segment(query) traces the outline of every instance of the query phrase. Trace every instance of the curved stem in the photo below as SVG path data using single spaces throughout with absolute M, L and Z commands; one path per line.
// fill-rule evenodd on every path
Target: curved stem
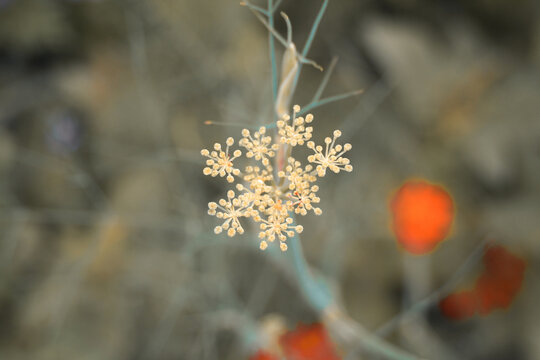
M 295 272 L 297 276 L 299 284 L 304 295 L 309 303 L 319 312 L 320 312 L 329 307 L 332 302 L 332 298 L 327 288 L 322 284 L 316 281 L 312 274 L 304 257 L 300 240 L 297 234 L 288 241 Z
M 301 291 L 311 306 L 321 314 L 331 328 L 343 338 L 350 342 L 358 344 L 366 351 L 388 359 L 397 360 L 414 360 L 419 358 L 402 350 L 380 338 L 370 333 L 362 326 L 350 318 L 337 307 L 333 298 L 329 290 L 320 282 L 314 278 L 304 257 L 300 240 L 298 234 L 289 239 L 289 250 L 292 255 L 292 259 L 295 271 Z

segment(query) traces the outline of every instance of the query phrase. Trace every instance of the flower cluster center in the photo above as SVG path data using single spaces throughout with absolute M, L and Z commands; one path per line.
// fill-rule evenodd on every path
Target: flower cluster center
M 214 151 L 203 149 L 200 154 L 208 158 L 203 173 L 213 177 L 225 177 L 230 184 L 235 182 L 238 195 L 232 190 L 227 191 L 227 198 L 208 204 L 208 214 L 223 220 L 222 224 L 215 227 L 214 232 L 218 234 L 225 230 L 229 236 L 245 233 L 240 218 L 250 218 L 259 224 L 260 249 L 264 250 L 277 239 L 281 250 L 286 252 L 288 239 L 303 231 L 302 225 L 296 225 L 293 218 L 294 214 L 303 215 L 312 212 L 316 215 L 322 215 L 322 210 L 316 206 L 321 200 L 317 195 L 319 188 L 315 183 L 318 179 L 325 176 L 328 169 L 335 173 L 352 171 L 352 165 L 343 155 L 353 147 L 349 144 L 341 145 L 335 143 L 341 135 L 340 130 L 335 130 L 332 137 L 325 138 L 325 148 L 310 141 L 314 129 L 308 125 L 315 119 L 311 113 L 304 117 L 296 116 L 300 111 L 300 107 L 295 104 L 292 118 L 286 114 L 277 121 L 277 136 L 273 137 L 266 134 L 267 129 L 263 126 L 252 134 L 248 129 L 242 129 L 242 139 L 237 143 L 245 149 L 246 158 L 254 160 L 255 164 L 246 166 L 242 171 L 234 165 L 235 160 L 242 155 L 242 151 L 238 149 L 231 153 L 231 148 L 234 144 L 234 138 L 227 138 L 225 149 L 218 143 L 214 144 Z M 308 164 L 304 166 L 293 157 L 293 148 L 305 145 L 314 152 L 307 158 Z M 274 169 L 273 163 L 277 164 L 277 170 Z

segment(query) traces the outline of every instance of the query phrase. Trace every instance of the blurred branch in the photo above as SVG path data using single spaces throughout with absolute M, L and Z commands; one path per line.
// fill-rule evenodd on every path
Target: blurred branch
M 303 106 L 299 114 L 301 115 L 306 113 L 315 108 L 334 102 L 348 98 L 354 96 L 361 94 L 365 91 L 363 90 L 357 90 L 329 97 L 309 103 L 310 104 Z
M 418 359 L 417 357 L 402 350 L 369 333 L 365 328 L 351 319 L 336 306 L 330 293 L 326 287 L 315 279 L 310 271 L 306 261 L 304 257 L 299 237 L 295 236 L 290 239 L 289 248 L 292 254 L 292 260 L 301 291 L 312 306 L 321 313 L 329 327 L 331 329 L 349 344 L 355 344 L 360 343 L 363 349 L 372 354 L 382 356 L 388 359 L 403 360 L 409 360 Z
M 298 235 L 291 238 L 289 244 L 290 252 L 292 255 L 292 260 L 298 281 L 302 291 L 310 303 L 317 311 L 322 312 L 333 302 L 329 291 L 323 284 L 319 283 L 313 278 L 303 254 L 301 243 Z
M 418 360 L 420 358 L 401 349 L 370 333 L 362 326 L 340 310 L 337 306 L 331 306 L 325 310 L 323 314 L 325 322 L 331 330 L 343 340 L 351 346 L 360 347 L 368 353 L 388 359 L 397 360 Z M 351 352 L 347 358 L 351 358 L 355 352 Z
M 397 85 L 395 84 L 387 85 L 382 78 L 369 88 L 365 95 L 361 98 L 362 100 L 356 108 L 345 118 L 340 127 L 343 133 L 343 141 L 348 140 L 358 132 L 376 112 L 382 104 L 394 90 Z
M 337 63 L 338 59 L 337 57 L 333 57 L 329 66 L 326 71 L 320 84 L 311 102 L 313 103 L 319 100 L 322 95 L 323 92 L 326 87 L 329 80 Z
M 307 56 L 316 33 L 319 25 L 325 12 L 328 5 L 329 0 L 324 0 L 324 1 L 319 11 L 310 31 L 308 38 L 305 44 L 301 54 L 303 58 L 307 58 Z M 301 72 L 302 66 L 302 62 L 299 62 L 297 71 L 292 85 L 291 94 L 294 94 Z
M 74 162 L 69 162 L 54 156 L 48 155 L 19 146 L 19 155 L 18 160 L 37 168 L 47 167 L 49 168 L 47 163 L 53 163 L 60 164 L 67 167 L 72 175 L 72 178 L 77 185 L 84 190 L 88 191 L 88 195 L 91 201 L 95 202 L 96 207 L 100 207 L 106 205 L 108 202 L 107 195 L 98 182 L 92 175 L 79 166 Z
M 375 334 L 384 337 L 386 336 L 404 321 L 415 315 L 424 311 L 431 305 L 450 293 L 467 273 L 469 273 L 473 266 L 475 266 L 482 255 L 484 250 L 484 246 L 490 241 L 486 238 L 478 244 L 478 245 L 464 262 L 447 282 L 445 283 L 438 289 L 422 300 L 416 303 L 409 308 L 378 328 L 375 332 Z
M 369 333 L 366 329 L 339 310 L 331 293 L 325 285 L 315 279 L 309 268 L 304 256 L 299 236 L 296 234 L 288 240 L 290 258 L 294 269 L 294 273 L 301 291 L 310 305 L 321 314 L 328 326 L 348 342 L 356 344 L 360 343 L 367 352 L 393 360 L 412 360 L 418 358 Z M 313 24 L 307 40 L 302 51 L 301 57 L 305 59 L 310 48 L 319 25 L 328 5 L 328 0 L 324 0 L 322 5 Z M 325 76 L 315 95 L 311 108 L 356 94 L 358 92 L 340 95 L 321 100 L 319 99 L 331 73 L 331 68 L 329 74 Z M 297 83 L 301 72 L 302 61 L 299 61 L 290 93 L 291 98 L 295 92 Z M 280 165 L 280 157 L 288 157 L 290 153 L 283 151 L 276 158 L 276 163 Z M 272 36 L 272 28 L 269 28 L 270 32 L 269 36 Z M 270 5 L 272 0 L 268 0 Z
M 271 4 L 269 4 L 268 10 L 264 9 L 263 8 L 256 5 L 250 3 L 250 2 L 246 0 L 239 3 L 241 4 L 239 5 L 246 6 L 252 10 L 256 11 L 266 16 L 269 16 L 271 8 Z M 271 3 L 271 0 L 268 1 Z

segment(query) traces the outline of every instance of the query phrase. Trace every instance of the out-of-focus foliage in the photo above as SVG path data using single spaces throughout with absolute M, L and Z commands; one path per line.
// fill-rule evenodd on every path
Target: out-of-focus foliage
M 245 342 L 252 336 L 273 341 L 260 319 L 277 315 L 288 329 L 320 321 L 300 293 L 283 255 L 259 251 L 255 228 L 233 239 L 213 234 L 213 220 L 206 214 L 208 201 L 226 195 L 226 186 L 205 176 L 199 149 L 238 133 L 238 123 L 256 126 L 270 122 L 273 108 L 268 55 L 268 31 L 248 10 L 232 0 L 79 1 L 57 0 L 0 0 L 0 359 L 243 359 L 257 351 Z M 356 170 L 347 176 L 323 180 L 319 194 L 325 219 L 306 216 L 302 238 L 307 259 L 354 319 L 372 330 L 445 283 L 484 238 L 495 238 L 512 254 L 523 254 L 528 267 L 522 281 L 509 281 L 508 309 L 456 322 L 444 316 L 436 303 L 394 332 L 389 339 L 425 359 L 535 359 L 540 357 L 538 312 L 540 239 L 540 70 L 540 9 L 537 1 L 402 0 L 352 1 L 331 1 L 308 57 L 327 68 L 333 56 L 340 56 L 324 96 L 362 88 L 365 94 L 313 110 L 320 135 L 339 128 L 353 148 L 348 157 Z M 451 234 L 433 253 L 412 258 L 396 247 L 387 197 L 407 179 L 416 177 L 442 184 L 452 196 L 456 212 Z M 295 43 L 302 45 L 321 2 L 313 0 L 282 0 L 281 7 L 291 18 Z M 305 65 L 293 103 L 308 104 L 324 74 Z M 453 292 L 473 288 L 484 267 L 481 261 L 472 265 Z M 486 274 L 485 294 L 493 294 L 494 277 Z M 284 34 L 285 23 L 276 18 L 276 28 Z M 230 125 L 205 125 L 206 120 Z

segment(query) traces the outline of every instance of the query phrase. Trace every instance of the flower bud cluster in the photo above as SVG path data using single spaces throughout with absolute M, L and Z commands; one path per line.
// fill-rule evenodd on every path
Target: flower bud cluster
M 353 147 L 349 144 L 340 145 L 335 143 L 342 133 L 338 130 L 334 131 L 333 138 L 327 137 L 325 141 L 326 146 L 317 145 L 311 140 L 313 128 L 307 125 L 313 121 L 313 115 L 297 116 L 301 108 L 295 104 L 292 118 L 288 115 L 282 116 L 277 122 L 277 134 L 276 141 L 270 136 L 266 135 L 267 130 L 264 126 L 252 134 L 248 129 L 242 129 L 242 138 L 238 144 L 246 150 L 245 157 L 254 160 L 255 164 L 246 166 L 242 172 L 233 164 L 242 154 L 241 150 L 230 150 L 234 143 L 234 138 L 227 138 L 225 150 L 216 142 L 213 152 L 203 148 L 201 155 L 207 157 L 206 166 L 203 171 L 204 175 L 225 177 L 230 184 L 236 181 L 237 194 L 232 190 L 227 191 L 227 199 L 208 203 L 208 214 L 216 217 L 222 221 L 221 225 L 215 227 L 213 231 L 217 234 L 225 231 L 231 237 L 237 234 L 243 234 L 245 230 L 241 223 L 242 218 L 250 218 L 258 224 L 259 230 L 260 247 L 263 251 L 272 243 L 277 240 L 282 251 L 287 251 L 287 240 L 303 231 L 302 225 L 295 225 L 294 214 L 305 216 L 311 211 L 316 215 L 322 215 L 322 210 L 317 206 L 321 200 L 317 195 L 319 188 L 315 183 L 320 178 L 325 176 L 327 168 L 336 173 L 343 171 L 352 172 L 349 159 L 342 156 Z M 304 166 L 292 156 L 293 148 L 305 145 L 314 152 L 307 158 L 308 164 Z M 277 161 L 276 156 L 284 156 L 286 161 L 284 168 L 278 171 L 274 169 L 272 160 Z

